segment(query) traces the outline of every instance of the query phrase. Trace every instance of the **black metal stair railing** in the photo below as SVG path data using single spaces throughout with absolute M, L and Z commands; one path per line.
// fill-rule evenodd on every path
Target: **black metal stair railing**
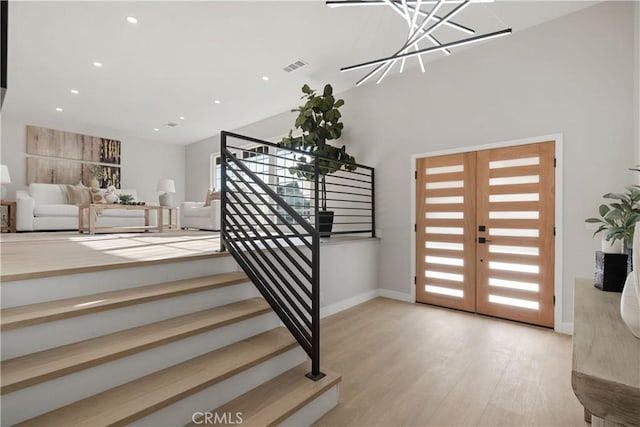
M 221 161 L 219 173 L 221 178 L 221 225 L 222 249 L 228 250 L 311 359 L 312 369 L 307 376 L 315 380 L 324 376 L 320 370 L 320 238 L 332 234 L 368 233 L 375 237 L 374 178 L 373 168 L 361 165 L 354 171 L 339 171 L 326 181 L 326 203 L 334 213 L 334 231 L 320 234 L 320 177 L 318 173 L 318 159 L 303 151 L 285 148 L 269 142 L 223 131 L 221 135 Z M 300 178 L 293 173 L 300 155 L 315 163 L 316 173 L 312 179 Z

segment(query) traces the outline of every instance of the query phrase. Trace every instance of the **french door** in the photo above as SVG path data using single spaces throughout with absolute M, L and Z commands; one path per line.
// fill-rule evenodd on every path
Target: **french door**
M 553 327 L 555 185 L 554 180 L 555 141 L 418 159 L 416 166 L 417 175 L 416 198 L 416 301 L 546 326 Z

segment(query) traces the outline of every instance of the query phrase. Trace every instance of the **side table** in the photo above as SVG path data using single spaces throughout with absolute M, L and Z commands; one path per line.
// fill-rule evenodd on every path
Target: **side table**
M 1 228 L 1 232 L 16 232 L 16 202 L 14 201 L 3 200 L 0 202 L 2 207 L 0 215 Z
M 168 222 L 163 224 L 163 229 L 176 230 L 180 230 L 180 222 L 179 207 L 172 207 L 162 206 L 162 210 L 163 209 L 168 211 L 168 215 L 162 217 L 167 218 Z

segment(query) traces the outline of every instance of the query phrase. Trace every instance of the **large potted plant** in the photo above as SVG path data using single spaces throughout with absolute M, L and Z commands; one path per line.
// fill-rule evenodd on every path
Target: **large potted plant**
M 613 202 L 606 204 L 600 204 L 599 209 L 600 217 L 587 218 L 584 222 L 591 223 L 596 223 L 600 224 L 599 228 L 593 234 L 594 238 L 598 233 L 605 231 L 604 239 L 607 241 L 621 241 L 626 249 L 631 249 L 633 245 L 633 236 L 636 222 L 640 220 L 640 189 L 635 187 L 627 187 L 627 193 L 606 193 L 602 198 L 613 200 Z
M 334 212 L 327 210 L 327 193 L 326 176 L 342 169 L 352 171 L 356 169 L 355 158 L 347 153 L 344 145 L 340 147 L 329 144 L 328 141 L 339 139 L 342 135 L 343 125 L 339 108 L 344 105 L 344 100 L 340 99 L 336 100 L 333 95 L 333 87 L 329 84 L 325 85 L 322 94 L 318 94 L 306 84 L 302 88 L 304 104 L 290 111 L 298 113 L 295 123 L 295 128 L 301 130 L 301 136 L 293 136 L 293 129 L 279 143 L 283 147 L 302 150 L 318 157 L 318 176 L 321 194 L 321 209 L 319 213 L 319 229 L 321 236 L 330 236 L 333 225 Z M 295 155 L 297 164 L 288 170 L 291 174 L 310 180 L 315 179 L 316 167 L 313 160 L 308 160 L 306 155 Z
M 599 232 L 604 232 L 604 240 L 608 242 L 620 241 L 623 245 L 624 251 L 628 256 L 628 266 L 627 270 L 631 271 L 631 265 L 633 242 L 633 237 L 636 224 L 640 219 L 640 188 L 635 186 L 627 187 L 626 193 L 607 193 L 602 197 L 613 201 L 607 204 L 601 204 L 599 207 L 599 213 L 600 217 L 587 218 L 584 222 L 591 223 L 601 224 L 593 234 L 594 238 Z

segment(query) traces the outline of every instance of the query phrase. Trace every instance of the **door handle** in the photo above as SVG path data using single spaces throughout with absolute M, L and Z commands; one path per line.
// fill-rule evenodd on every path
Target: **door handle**
M 485 244 L 483 243 L 491 242 L 491 240 L 487 239 L 484 237 L 479 237 L 478 239 L 478 243 Z

